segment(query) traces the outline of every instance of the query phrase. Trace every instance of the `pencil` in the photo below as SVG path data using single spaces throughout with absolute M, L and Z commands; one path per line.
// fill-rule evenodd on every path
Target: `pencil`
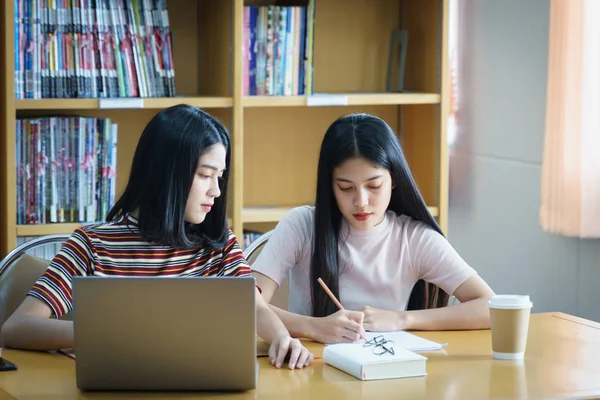
M 344 309 L 340 302 L 338 300 L 323 281 L 321 278 L 318 278 L 317 280 L 321 286 L 325 291 L 331 299 L 340 310 L 342 310 Z
M 343 306 L 341 304 L 335 296 L 330 290 L 321 278 L 318 278 L 317 280 L 321 286 L 325 291 L 331 299 L 340 310 L 344 310 Z M 359 332 L 360 338 L 365 339 L 365 335 Z M 362 327 L 362 323 L 358 321 L 354 321 L 359 323 Z

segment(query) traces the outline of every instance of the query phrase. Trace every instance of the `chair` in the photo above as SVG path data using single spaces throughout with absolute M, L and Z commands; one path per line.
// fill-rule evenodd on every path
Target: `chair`
M 264 233 L 252 242 L 245 248 L 243 252 L 246 259 L 251 266 L 254 262 L 258 257 L 264 246 L 274 231 L 271 230 Z
M 263 234 L 252 242 L 249 246 L 245 248 L 243 253 L 249 264 L 251 266 L 258 257 L 258 256 L 266 244 L 273 231 L 271 230 Z M 287 311 L 289 307 L 289 275 L 282 283 L 274 295 L 270 302 L 274 306 Z
M 57 247 L 66 241 L 71 236 L 68 234 L 55 234 L 53 235 L 41 236 L 21 244 L 14 249 L 0 261 L 0 330 L 4 323 L 22 302 L 25 298 L 27 293 L 49 265 L 50 261 L 27 253 L 39 251 L 44 246 L 52 246 Z M 63 319 L 70 319 L 70 313 L 62 318 Z

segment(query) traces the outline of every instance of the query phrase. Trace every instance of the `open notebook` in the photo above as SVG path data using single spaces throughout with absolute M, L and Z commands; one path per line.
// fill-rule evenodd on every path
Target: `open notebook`
M 394 342 L 395 347 L 400 347 L 415 352 L 435 351 L 443 348 L 448 344 L 446 343 L 442 344 L 425 339 L 405 331 L 396 331 L 392 332 L 366 332 L 366 339 L 369 340 L 381 335 L 386 339 Z
M 415 352 L 420 351 L 433 351 L 442 349 L 447 344 L 440 344 L 403 331 L 395 332 L 368 332 L 365 340 L 360 340 L 354 343 L 334 344 L 325 346 L 323 353 L 324 362 L 361 380 L 389 379 L 424 376 L 426 375 L 426 357 Z M 385 344 L 388 348 L 392 348 L 393 352 L 383 352 L 370 346 L 365 347 L 365 343 L 381 336 L 386 340 Z

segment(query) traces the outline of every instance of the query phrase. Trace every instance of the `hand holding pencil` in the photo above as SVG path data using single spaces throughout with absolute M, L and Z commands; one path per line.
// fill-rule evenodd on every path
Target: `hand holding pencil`
M 319 318 L 315 320 L 315 330 L 314 339 L 320 342 L 325 343 L 353 342 L 357 340 L 365 337 L 365 331 L 363 327 L 363 323 L 364 313 L 357 311 L 353 311 L 344 309 L 340 302 L 326 285 L 320 277 L 317 280 L 323 289 L 341 311 L 324 318 Z

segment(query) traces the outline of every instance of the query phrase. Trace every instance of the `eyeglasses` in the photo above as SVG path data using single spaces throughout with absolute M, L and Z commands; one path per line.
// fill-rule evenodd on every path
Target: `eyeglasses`
M 373 347 L 373 354 L 378 355 L 383 355 L 387 353 L 392 354 L 390 355 L 395 355 L 394 346 L 394 342 L 390 340 L 385 339 L 384 335 L 379 335 L 366 342 L 363 345 L 363 347 Z

